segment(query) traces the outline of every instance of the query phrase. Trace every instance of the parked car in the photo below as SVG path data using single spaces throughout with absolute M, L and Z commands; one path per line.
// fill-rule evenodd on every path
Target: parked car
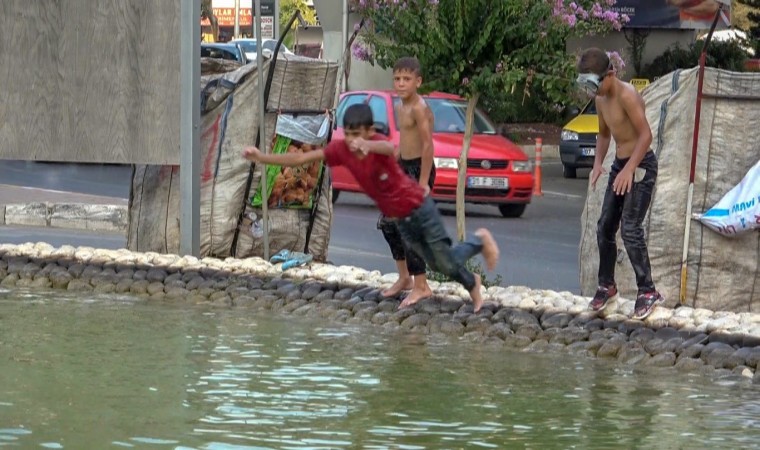
M 504 217 L 521 217 L 531 200 L 534 184 L 533 165 L 521 148 L 499 134 L 485 113 L 477 109 L 474 122 L 475 129 L 467 164 L 465 198 L 466 203 L 495 205 Z M 433 140 L 436 175 L 432 196 L 437 202 L 454 202 L 456 197 L 458 159 L 461 152 L 464 136 L 467 101 L 455 95 L 440 93 L 433 93 L 424 97 L 434 116 Z M 372 109 L 376 126 L 395 143 L 399 143 L 399 132 L 395 109 L 400 100 L 392 91 L 355 91 L 342 94 L 337 110 L 334 138 L 343 138 L 342 122 L 346 107 L 365 102 Z M 361 188 L 349 171 L 342 167 L 335 167 L 332 171 L 332 185 L 335 200 L 341 191 L 361 192 Z
M 230 43 L 205 43 L 201 43 L 201 57 L 207 57 L 237 61 L 244 65 L 248 63 L 249 61 L 242 47 L 238 45 Z
M 592 100 L 585 105 L 581 112 L 563 127 L 560 138 L 560 155 L 563 168 L 563 176 L 566 178 L 576 178 L 578 168 L 592 168 L 594 162 L 596 141 L 599 128 L 598 119 L 596 112 L 595 102 Z
M 239 45 L 243 50 L 248 60 L 253 62 L 257 57 L 257 40 L 254 38 L 245 38 L 243 39 L 235 39 L 230 41 L 231 44 Z M 273 54 L 278 40 L 272 39 L 262 39 L 262 54 L 269 56 Z M 293 54 L 293 52 L 282 43 L 279 54 Z

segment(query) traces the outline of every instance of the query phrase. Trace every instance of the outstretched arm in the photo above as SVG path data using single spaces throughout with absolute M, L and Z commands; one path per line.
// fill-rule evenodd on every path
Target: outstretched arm
M 324 159 L 324 152 L 320 149 L 302 153 L 270 154 L 265 154 L 255 147 L 246 147 L 243 152 L 243 157 L 249 161 L 281 166 L 296 167 L 305 165 L 316 161 L 320 161 Z
M 349 146 L 352 151 L 359 151 L 365 154 L 374 153 L 391 156 L 393 156 L 395 151 L 395 146 L 390 141 L 380 140 L 369 140 L 358 138 L 353 140 Z

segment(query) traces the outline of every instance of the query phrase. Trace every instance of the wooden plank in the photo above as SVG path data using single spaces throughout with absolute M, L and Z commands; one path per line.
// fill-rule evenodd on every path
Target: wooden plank
M 6 41 L 0 48 L 0 102 L 3 106 L 0 116 L 0 159 L 22 159 L 59 161 L 158 164 L 178 164 L 179 158 L 179 0 L 3 0 L 0 4 L 0 29 L 4 30 Z

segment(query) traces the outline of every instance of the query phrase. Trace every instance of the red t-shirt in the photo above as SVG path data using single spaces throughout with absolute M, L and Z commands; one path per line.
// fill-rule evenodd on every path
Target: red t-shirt
M 361 159 L 355 156 L 350 150 L 344 140 L 333 140 L 324 149 L 325 162 L 329 166 L 344 166 L 349 170 L 366 194 L 375 202 L 382 213 L 386 216 L 396 218 L 407 217 L 424 202 L 424 190 L 417 182 L 404 173 L 397 161 L 391 156 L 372 153 Z M 387 140 L 383 135 L 375 134 L 371 140 Z

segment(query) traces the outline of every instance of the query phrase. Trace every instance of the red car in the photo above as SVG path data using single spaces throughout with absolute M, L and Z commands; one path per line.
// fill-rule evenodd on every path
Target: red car
M 465 196 L 466 203 L 487 204 L 497 206 L 503 217 L 520 217 L 531 200 L 534 184 L 533 165 L 521 148 L 497 133 L 494 126 L 482 111 L 477 109 L 474 122 L 475 129 L 468 160 Z M 457 182 L 457 169 L 464 136 L 467 101 L 455 95 L 435 92 L 423 97 L 435 116 L 433 135 L 436 177 L 432 195 L 437 202 L 455 202 Z M 347 106 L 360 103 L 367 103 L 372 110 L 378 131 L 388 135 L 393 143 L 399 144 L 399 133 L 394 106 L 401 101 L 392 91 L 351 91 L 343 94 L 337 109 L 336 128 L 333 134 L 334 138 L 343 138 L 342 121 Z M 344 167 L 336 167 L 331 170 L 334 201 L 341 191 L 363 192 L 354 178 Z

